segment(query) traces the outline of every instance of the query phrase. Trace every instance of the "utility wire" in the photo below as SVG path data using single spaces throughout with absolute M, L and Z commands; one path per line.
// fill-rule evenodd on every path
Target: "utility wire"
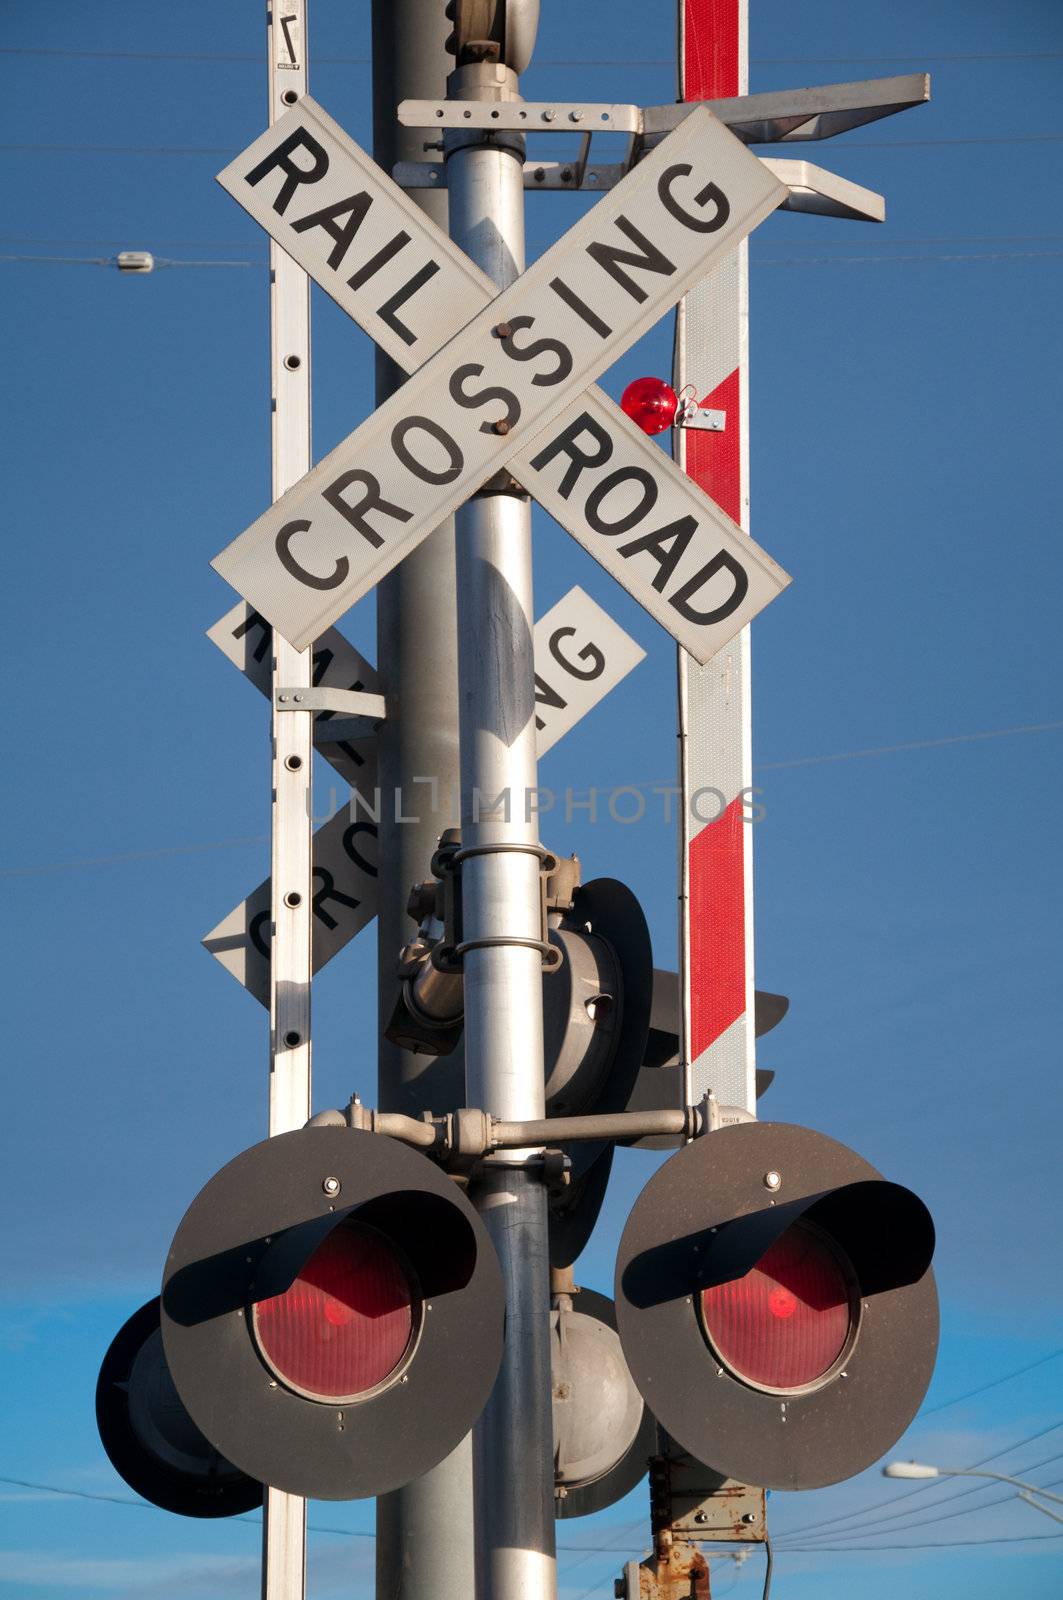
M 751 257 L 751 264 L 756 267 L 769 266 L 811 266 L 865 264 L 912 264 L 922 262 L 1001 261 L 1057 258 L 1063 256 L 1063 251 L 1044 251 L 1040 252 L 1004 252 L 984 253 L 928 254 L 900 256 L 874 255 L 819 257 L 789 257 L 777 258 Z
M 916 256 L 751 256 L 753 267 L 841 267 L 859 264 L 866 266 L 908 266 L 918 261 L 1045 261 L 1063 256 L 1063 250 L 1000 250 L 989 253 L 969 251 L 959 254 L 920 254 Z M 25 256 L 21 254 L 0 254 L 0 261 L 35 261 L 58 262 L 67 266 L 114 267 L 114 259 L 104 256 Z M 260 256 L 256 261 L 155 261 L 156 267 L 267 267 L 267 256 Z
M 860 1523 L 831 1535 L 828 1531 L 820 1536 L 825 1540 L 858 1536 L 879 1536 L 879 1528 L 884 1536 L 891 1537 L 898 1532 L 904 1533 L 957 1517 L 987 1510 L 1006 1503 L 1018 1497 L 1013 1489 L 998 1498 L 982 1502 L 977 1506 L 948 1511 L 941 1509 L 963 1498 L 980 1493 L 1007 1490 L 1008 1486 L 991 1479 L 987 1480 L 958 1488 L 957 1492 L 936 1502 L 933 1507 L 924 1506 L 878 1519 L 876 1523 Z M 1060 1459 L 1062 1452 L 1023 1468 L 1024 1475 L 1033 1472 Z M 886 1529 L 884 1524 L 900 1520 L 901 1528 Z M 925 1512 L 930 1512 L 929 1518 L 922 1518 Z M 1053 1488 L 1053 1482 L 1042 1487 Z
M 908 1544 L 899 1544 L 875 1547 L 861 1546 L 835 1546 L 827 1547 L 820 1545 L 798 1546 L 786 1546 L 790 1553 L 834 1554 L 859 1552 L 866 1553 L 891 1554 L 895 1551 L 950 1549 L 992 1545 L 1045 1542 L 1063 1539 L 1063 1534 L 1016 1536 L 995 1538 Z
M 942 53 L 917 52 L 898 55 L 752 57 L 751 65 L 772 65 L 835 64 L 844 65 L 907 62 L 960 62 L 1052 60 L 1063 59 L 1063 52 L 1036 51 L 1030 52 Z M 261 65 L 261 56 L 249 53 L 231 54 L 200 52 L 122 51 L 47 47 L 0 47 L 0 55 L 11 55 L 100 60 L 211 62 Z M 590 66 L 641 68 L 675 67 L 675 58 L 535 58 L 535 66 L 582 68 Z M 314 65 L 370 65 L 370 55 L 323 56 L 314 57 Z
M 1048 1355 L 1003 1376 L 992 1380 L 972 1390 L 931 1407 L 922 1409 L 919 1414 L 919 1420 L 944 1410 L 1017 1378 L 1063 1356 L 1063 1349 L 1058 1349 Z
M 0 1483 L 63 1497 L 71 1497 L 117 1505 L 128 1508 L 156 1511 L 161 1509 L 148 1501 L 122 1497 L 58 1486 L 14 1477 L 0 1476 Z M 376 1536 L 374 1532 L 309 1523 L 309 1530 L 317 1533 L 374 1540 Z M 617 1554 L 633 1546 L 602 1546 L 598 1547 L 558 1544 L 557 1549 L 566 1553 Z M 227 1520 L 234 1522 L 260 1526 L 260 1519 L 253 1516 L 238 1516 Z
M 753 267 L 822 267 L 869 266 L 910 266 L 916 262 L 997 261 L 1054 261 L 1063 257 L 1063 250 L 999 250 L 995 251 L 965 251 L 961 254 L 922 254 L 918 256 L 751 256 Z M 106 256 L 24 256 L 20 254 L 0 254 L 0 261 L 49 262 L 65 266 L 115 267 L 114 257 Z M 267 256 L 251 261 L 154 261 L 158 267 L 267 267 Z
M 74 143 L 0 143 L 0 153 L 60 153 L 151 156 L 192 156 L 233 157 L 240 153 L 235 147 L 111 145 Z M 1034 143 L 1063 142 L 1063 133 L 1052 132 L 1003 136 L 975 136 L 960 138 L 937 138 L 879 141 L 831 141 L 831 155 L 855 149 L 905 149 L 956 146 L 1010 145 Z M 777 141 L 761 141 L 774 149 L 782 147 Z
M 39 875 L 44 873 L 93 867 L 118 865 L 141 860 L 153 860 L 171 856 L 197 853 L 221 849 L 262 845 L 269 842 L 269 835 L 254 836 L 180 845 L 94 857 L 27 867 L 13 867 L 0 869 L 0 878 L 8 878 Z
M 192 260 L 161 258 L 155 257 L 151 270 L 173 268 L 244 268 L 256 266 L 267 267 L 269 258 L 263 257 L 259 260 Z M 82 264 L 116 269 L 117 265 L 114 257 L 75 257 L 71 256 L 0 253 L 0 261 L 39 263 Z M 147 276 L 146 272 L 127 272 L 131 276 Z
M 0 868 L 0 879 L 41 875 L 47 873 L 115 865 L 220 849 L 243 847 L 268 843 L 268 835 L 253 836 L 195 843 L 27 866 Z M 795 759 L 781 762 L 753 764 L 755 772 L 793 768 L 873 756 L 934 748 L 1007 736 L 1063 729 L 1063 720 L 955 736 Z M 623 787 L 634 789 L 669 790 L 675 795 L 679 791 L 674 779 L 638 780 Z M 983 1386 L 991 1388 L 1041 1364 L 1040 1362 Z M 928 1415 L 971 1396 L 965 1395 L 922 1413 Z M 1063 1351 L 1058 1351 L 1042 1361 L 1056 1359 Z M 581 796 L 591 791 L 580 790 Z M 983 1392 L 979 1388 L 969 1394 Z
M 928 740 L 913 741 L 878 747 L 873 747 L 766 763 L 754 763 L 753 771 L 777 770 L 934 748 L 1025 734 L 1063 730 L 1063 719 L 1050 722 L 963 734 Z
M 1022 242 L 1039 243 L 1063 241 L 1063 233 L 1053 233 L 1032 235 L 1008 233 L 987 235 L 897 236 L 878 240 L 880 246 L 973 243 L 998 244 Z M 68 238 L 44 236 L 0 236 L 0 244 L 28 246 L 33 245 L 62 245 L 69 246 L 112 245 L 124 248 L 137 228 L 129 228 L 122 235 L 99 238 Z M 225 240 L 221 241 L 154 239 L 153 245 L 174 248 L 192 248 L 200 250 L 240 248 L 246 246 L 247 240 Z M 821 241 L 794 241 L 822 249 Z
M 845 1513 L 839 1513 L 815 1523 L 803 1525 L 787 1533 L 786 1538 L 797 1537 L 824 1527 L 835 1527 L 838 1523 L 872 1517 L 878 1521 L 877 1513 L 890 1512 L 900 1502 L 940 1487 L 944 1480 L 938 1479 L 928 1481 L 887 1501 L 880 1501 L 860 1507 Z M 1057 1422 L 1009 1446 L 994 1452 L 982 1459 L 970 1464 L 968 1470 L 978 1468 L 1009 1454 L 1059 1429 L 1063 1423 Z

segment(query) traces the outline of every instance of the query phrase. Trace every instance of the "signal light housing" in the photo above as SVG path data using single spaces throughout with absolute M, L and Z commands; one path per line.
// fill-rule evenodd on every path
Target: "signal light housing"
M 853 1476 L 888 1450 L 912 1420 L 931 1379 L 938 1338 L 937 1300 L 932 1271 L 933 1224 L 924 1204 L 909 1190 L 889 1182 L 854 1152 L 817 1132 L 785 1124 L 751 1122 L 723 1127 L 692 1142 L 662 1165 L 635 1204 L 621 1241 L 616 1272 L 616 1320 L 628 1365 L 643 1396 L 665 1430 L 690 1454 L 723 1476 L 772 1488 L 814 1488 Z
M 291 1493 L 325 1500 L 385 1494 L 429 1470 L 456 1446 L 479 1415 L 495 1380 L 502 1355 L 505 1297 L 497 1257 L 479 1217 L 454 1182 L 423 1155 L 383 1136 L 332 1126 L 311 1127 L 267 1140 L 240 1155 L 214 1176 L 193 1202 L 174 1237 L 164 1277 L 160 1318 L 167 1362 L 184 1405 L 207 1439 L 249 1476 Z
M 599 878 L 575 888 L 570 910 L 551 918 L 550 942 L 564 951 L 564 960 L 543 979 L 546 1116 L 604 1114 L 626 1110 L 644 1057 L 650 1025 L 654 977 L 651 939 L 644 914 L 635 894 L 618 879 Z M 550 1261 L 554 1268 L 571 1266 L 584 1247 L 594 1227 L 604 1199 L 613 1157 L 613 1144 L 589 1140 L 571 1147 L 571 1177 L 568 1186 L 550 1199 Z
M 101 1439 L 112 1465 L 135 1492 L 162 1509 L 199 1519 L 243 1514 L 262 1504 L 264 1486 L 221 1457 L 193 1422 L 176 1391 L 165 1358 L 161 1338 L 159 1297 L 155 1297 L 132 1315 L 115 1336 L 102 1362 L 96 1389 L 96 1420 Z
M 555 1516 L 562 1520 L 598 1512 L 624 1497 L 639 1483 L 657 1449 L 657 1424 L 644 1403 L 632 1438 L 633 1415 L 624 1404 L 623 1379 L 616 1367 L 624 1367 L 613 1301 L 591 1290 L 581 1287 L 573 1299 L 573 1309 L 554 1312 L 558 1319 L 553 1368 L 556 1483 Z M 598 1440 L 605 1429 L 620 1436 L 621 1450 L 618 1459 L 600 1458 L 590 1471 L 571 1470 L 580 1455 L 587 1464 L 592 1451 L 577 1441 Z M 564 1411 L 570 1397 L 582 1414 L 583 1430 L 566 1426 Z M 602 1415 L 587 1429 L 587 1413 L 597 1407 Z M 627 1426 L 616 1427 L 622 1413 Z M 589 1336 L 598 1334 L 598 1348 Z
M 679 402 L 675 390 L 663 380 L 647 376 L 632 381 L 624 390 L 620 402 L 622 410 L 648 435 L 654 435 L 665 431 L 674 424 Z

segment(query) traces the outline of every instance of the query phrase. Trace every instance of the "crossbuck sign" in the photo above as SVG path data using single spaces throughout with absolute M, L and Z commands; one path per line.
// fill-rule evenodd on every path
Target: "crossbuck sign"
M 304 649 L 499 469 L 505 468 L 700 662 L 706 661 L 787 585 L 790 579 L 591 382 L 787 196 L 788 190 L 707 110 L 699 107 L 535 264 L 502 293 L 308 96 L 219 175 L 219 181 L 412 378 L 218 556 L 213 566 L 295 646 Z

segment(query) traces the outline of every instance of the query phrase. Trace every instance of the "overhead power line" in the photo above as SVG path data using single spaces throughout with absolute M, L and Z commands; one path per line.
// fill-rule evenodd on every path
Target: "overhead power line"
M 956 1405 L 1024 1375 L 1063 1356 L 1063 1347 L 1031 1363 L 953 1398 L 930 1407 L 921 1409 L 919 1415 L 920 1420 Z
M 794 256 L 782 257 L 750 257 L 753 267 L 803 267 L 844 266 L 861 264 L 908 265 L 923 263 L 940 263 L 1025 261 L 1063 258 L 1063 250 L 1044 251 L 957 252 L 953 253 L 930 252 L 904 255 L 872 254 L 813 257 Z M 263 257 L 232 260 L 190 260 L 175 258 L 155 258 L 155 268 L 266 268 L 269 258 Z M 40 264 L 80 264 L 109 267 L 115 265 L 113 258 L 19 253 L 0 253 L 0 261 Z
M 0 261 L 59 264 L 80 264 L 113 268 L 117 265 L 113 257 L 81 257 L 61 255 L 48 255 L 13 253 L 0 253 Z M 153 270 L 172 268 L 244 268 L 268 265 L 267 260 L 264 256 L 261 261 L 247 259 L 239 260 L 193 260 L 154 257 Z
M 898 1512 L 882 1517 L 875 1522 L 858 1523 L 832 1535 L 828 1530 L 819 1536 L 826 1541 L 856 1536 L 889 1537 L 976 1512 L 988 1510 L 995 1506 L 1006 1504 L 1017 1497 L 1013 1489 L 996 1498 L 982 1501 L 977 1505 L 956 1510 L 943 1509 L 971 1495 L 999 1492 L 1005 1486 L 990 1478 L 981 1482 L 957 1488 L 956 1492 L 938 1500 L 935 1504 Z M 1029 1474 L 1060 1460 L 1063 1451 L 1024 1467 L 1022 1472 Z M 887 1528 L 886 1523 L 899 1522 L 899 1527 Z M 944 1477 L 941 1483 L 954 1483 L 952 1479 Z M 780 1539 L 787 1539 L 787 1535 L 780 1535 Z
M 0 152 L 15 153 L 158 156 L 233 158 L 240 152 L 234 147 L 186 146 L 111 145 L 107 144 L 26 142 L 0 144 Z M 932 147 L 1008 145 L 1063 142 L 1063 132 L 1029 133 L 1028 134 L 915 139 L 831 141 L 831 154 L 843 154 L 848 150 L 861 149 L 897 150 Z
M 975 243 L 992 244 L 1017 243 L 1040 243 L 1063 241 L 1063 233 L 1029 234 L 1006 233 L 989 235 L 920 235 L 888 236 L 877 240 L 879 246 Z M 125 247 L 130 236 L 138 231 L 135 225 L 125 229 L 121 236 L 92 237 L 14 236 L 0 235 L 0 245 L 57 245 L 72 246 L 109 245 Z M 244 247 L 247 240 L 152 239 L 153 247 L 207 249 L 232 249 Z M 795 241 L 795 246 L 807 244 L 811 247 L 822 248 L 822 244 L 812 245 L 811 241 Z
M 907 62 L 968 62 L 1054 60 L 1063 59 L 1063 52 L 1034 51 L 1026 52 L 939 53 L 911 52 L 899 55 L 752 57 L 751 65 L 850 65 Z M 9 55 L 99 60 L 210 62 L 225 64 L 261 64 L 261 55 L 252 53 L 178 52 L 115 50 L 94 50 L 54 47 L 0 47 L 0 54 Z M 635 68 L 675 68 L 675 58 L 563 58 L 535 57 L 534 66 L 578 69 L 592 66 Z M 314 57 L 314 65 L 371 65 L 370 55 L 323 55 Z
M 928 1480 L 914 1488 L 885 1501 L 879 1501 L 810 1524 L 806 1524 L 786 1534 L 785 1538 L 798 1537 L 825 1527 L 833 1527 L 842 1522 L 852 1522 L 867 1518 L 879 1519 L 879 1513 L 889 1515 L 897 1505 L 904 1501 L 942 1486 L 947 1480 L 939 1478 Z M 1063 1423 L 1056 1422 L 1027 1437 L 999 1450 L 969 1465 L 966 1470 L 974 1470 L 1011 1453 L 1063 1427 Z
M 0 1483 L 33 1491 L 116 1505 L 128 1508 L 155 1511 L 162 1509 L 145 1500 L 110 1495 L 7 1476 L 0 1476 Z M 577 1554 L 618 1554 L 635 1547 L 628 1543 L 620 1545 L 591 1546 L 558 1543 L 557 1550 Z M 310 1531 L 330 1535 L 375 1540 L 375 1532 L 309 1523 Z M 237 1516 L 228 1520 L 260 1526 L 260 1519 L 253 1516 Z
M 268 843 L 268 834 L 247 837 L 195 843 L 27 866 L 0 868 L 0 878 L 29 877 L 47 873 L 123 864 L 172 856 Z M 807 766 L 860 758 L 935 748 L 1002 737 L 1063 729 L 1063 720 L 954 736 L 794 759 L 771 763 L 755 763 L 753 770 L 759 772 Z M 626 787 L 641 789 L 667 789 L 674 779 L 638 780 Z M 984 1387 L 992 1387 L 998 1382 L 1007 1382 L 1012 1374 Z M 1043 1360 L 1048 1361 L 1063 1353 L 1059 1351 Z M 958 1402 L 948 1401 L 933 1411 Z
M 896 1544 L 872 1547 L 864 1546 L 836 1546 L 828 1547 L 820 1545 L 786 1546 L 788 1553 L 838 1554 L 843 1553 L 874 1553 L 890 1555 L 895 1551 L 949 1549 L 994 1545 L 1054 1541 L 1063 1539 L 1063 1534 L 1049 1534 L 1047 1535 L 1011 1536 L 994 1538 L 907 1544 Z

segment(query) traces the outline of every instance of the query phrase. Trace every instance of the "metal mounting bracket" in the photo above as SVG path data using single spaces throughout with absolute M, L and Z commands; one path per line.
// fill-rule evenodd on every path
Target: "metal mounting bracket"
M 697 104 L 704 105 L 746 144 L 824 139 L 930 100 L 929 74 L 914 74 L 711 100 L 674 103 L 644 108 L 622 103 L 512 101 L 507 104 L 453 100 L 405 100 L 398 107 L 398 121 L 404 126 L 480 129 L 491 131 L 622 132 L 650 139 L 659 138 L 677 126 Z
M 884 196 L 804 159 L 766 158 L 761 161 L 789 188 L 789 197 L 779 209 L 834 217 L 844 219 L 878 222 L 885 222 L 886 205 Z
M 885 197 L 806 160 L 762 157 L 762 161 L 789 189 L 788 197 L 781 203 L 780 210 L 819 214 L 845 219 L 881 222 L 885 220 Z M 526 161 L 524 165 L 524 188 L 556 192 L 604 192 L 620 181 L 631 167 L 627 162 L 591 166 L 583 158 L 571 162 Z M 391 171 L 396 182 L 405 189 L 446 188 L 446 168 L 439 163 L 397 162 Z
M 280 687 L 274 694 L 274 706 L 277 712 L 340 713 L 339 717 L 317 723 L 314 730 L 315 744 L 338 744 L 366 737 L 374 733 L 386 716 L 385 696 L 362 691 L 344 690 L 332 687 Z
M 697 431 L 726 431 L 726 412 L 694 405 L 676 417 L 676 426 Z
M 644 154 L 688 116 L 696 103 L 707 106 L 744 144 L 769 144 L 826 139 L 930 100 L 929 74 L 914 74 L 711 100 L 646 107 L 626 104 L 579 102 L 473 102 L 459 100 L 406 100 L 398 108 L 399 121 L 405 126 L 499 132 L 577 132 L 582 135 L 578 156 L 571 161 L 526 161 L 523 187 L 548 191 L 603 192 L 620 180 Z M 778 162 L 763 158 L 792 191 L 782 209 L 882 222 L 885 210 L 883 197 L 806 162 Z M 401 161 L 392 174 L 403 188 L 446 188 L 445 165 Z M 592 135 L 604 132 L 627 134 L 628 145 L 621 162 L 591 164 L 589 158 Z

